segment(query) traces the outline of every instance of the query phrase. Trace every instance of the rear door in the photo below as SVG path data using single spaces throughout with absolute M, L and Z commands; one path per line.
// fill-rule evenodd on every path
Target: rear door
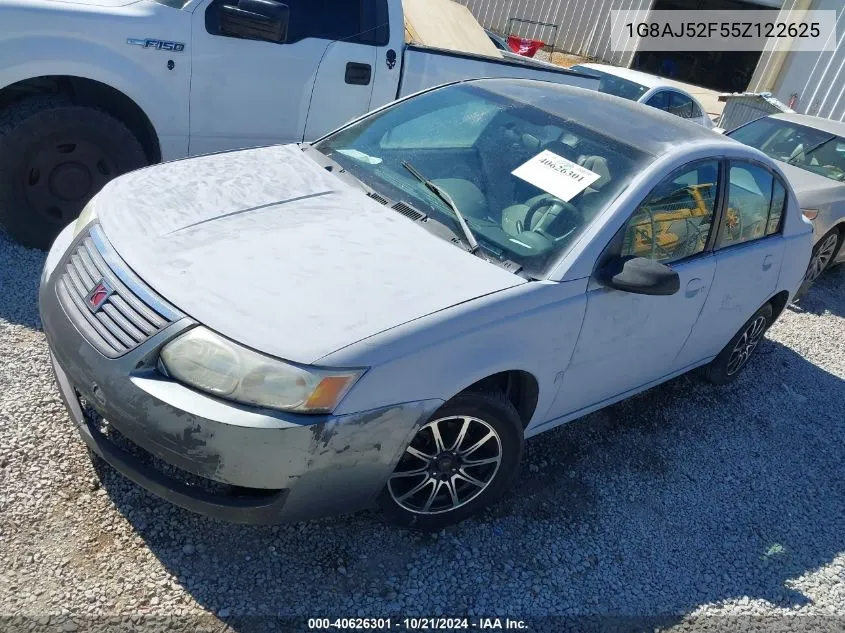
M 208 0 L 193 13 L 192 36 L 193 72 L 191 90 L 190 153 L 194 155 L 216 151 L 274 143 L 298 142 L 307 136 L 320 134 L 369 109 L 373 87 L 375 43 L 387 40 L 387 0 L 286 0 L 282 3 L 267 3 L 275 9 L 287 5 L 287 27 L 262 35 L 250 34 L 231 20 L 232 8 L 237 9 L 238 0 Z M 310 110 L 314 113 L 314 122 L 306 129 Z
M 729 174 L 728 196 L 715 244 L 716 271 L 712 287 L 699 320 L 687 344 L 679 357 L 682 364 L 691 364 L 715 356 L 739 330 L 742 325 L 775 293 L 784 253 L 785 243 L 781 233 L 781 222 L 786 200 L 785 188 L 779 179 L 763 165 L 744 161 L 731 161 L 728 166 Z

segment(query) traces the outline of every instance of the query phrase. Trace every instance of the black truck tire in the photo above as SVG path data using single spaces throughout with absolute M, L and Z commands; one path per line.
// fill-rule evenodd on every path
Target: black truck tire
M 49 96 L 39 96 L 17 101 L 0 113 L 0 225 L 17 241 L 28 247 L 47 249 L 61 230 L 76 218 L 90 199 L 112 178 L 149 164 L 142 145 L 125 125 L 101 109 L 77 105 L 65 98 Z

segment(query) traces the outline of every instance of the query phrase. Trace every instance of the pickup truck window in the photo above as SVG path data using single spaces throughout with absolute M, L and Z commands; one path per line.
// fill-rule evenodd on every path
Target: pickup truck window
M 510 95 L 506 85 L 489 81 L 484 88 L 477 84 L 458 84 L 430 91 L 375 113 L 327 137 L 314 146 L 387 200 L 405 201 L 461 235 L 456 217 L 450 208 L 402 167 L 406 160 L 453 199 L 479 243 L 485 257 L 516 262 L 530 274 L 543 275 L 610 203 L 626 188 L 632 179 L 653 157 L 565 117 L 568 110 L 547 97 L 539 108 L 540 97 L 527 89 Z
M 286 36 L 282 41 L 273 43 L 292 44 L 305 39 L 312 38 L 336 41 L 340 40 L 376 46 L 386 45 L 389 41 L 389 18 L 387 0 L 285 0 L 284 4 L 288 6 Z M 214 0 L 209 6 L 206 17 L 206 27 L 209 32 L 218 35 L 230 37 L 240 37 L 227 31 L 221 25 L 219 15 L 222 5 L 238 5 L 237 0 Z M 183 5 L 182 0 L 156 0 L 172 6 Z

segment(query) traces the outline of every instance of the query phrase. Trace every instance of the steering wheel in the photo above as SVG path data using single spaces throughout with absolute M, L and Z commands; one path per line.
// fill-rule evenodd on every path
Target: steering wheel
M 572 217 L 574 224 L 579 224 L 583 221 L 581 214 L 575 206 L 556 197 L 550 194 L 544 194 L 536 199 L 529 205 L 525 215 L 525 224 L 522 230 L 532 231 L 551 236 L 547 230 L 563 212 Z M 534 216 L 543 208 L 546 208 L 537 222 L 533 223 Z M 535 228 L 531 228 L 533 224 Z

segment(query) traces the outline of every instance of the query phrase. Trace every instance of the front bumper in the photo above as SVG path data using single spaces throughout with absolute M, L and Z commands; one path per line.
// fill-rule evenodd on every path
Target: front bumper
M 53 246 L 64 254 L 51 253 L 40 290 L 40 312 L 59 389 L 72 419 L 86 444 L 119 472 L 151 492 L 186 509 L 225 520 L 250 523 L 273 523 L 357 511 L 372 504 L 417 428 L 443 403 L 438 400 L 415 402 L 344 416 L 304 416 L 242 406 L 199 393 L 161 375 L 155 368 L 161 346 L 196 323 L 188 317 L 178 318 L 135 348 L 115 358 L 106 357 L 81 333 L 56 294 L 69 256 L 79 242 L 65 232 Z M 87 412 L 92 407 L 122 439 L 118 442 L 103 432 L 99 421 Z M 123 265 L 112 250 L 109 263 Z

